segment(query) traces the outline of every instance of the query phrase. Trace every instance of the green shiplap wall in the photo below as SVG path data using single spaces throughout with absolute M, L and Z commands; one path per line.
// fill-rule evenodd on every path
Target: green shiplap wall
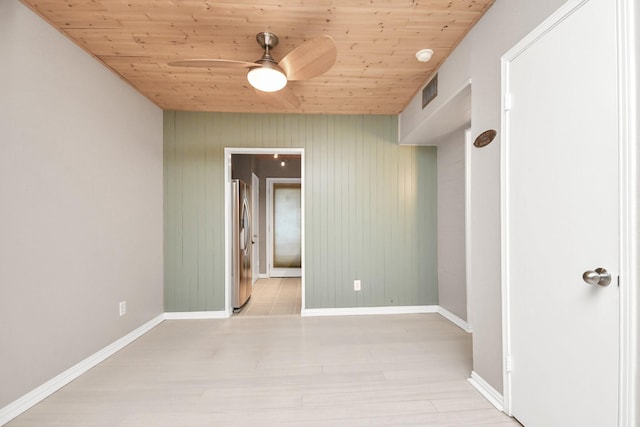
M 225 292 L 224 245 L 224 147 L 305 148 L 306 280 L 306 308 L 322 308 L 427 305 L 438 304 L 436 212 L 436 149 L 432 147 L 402 147 L 397 145 L 397 116 L 245 114 L 180 112 L 166 111 L 164 115 L 165 275 L 165 311 L 224 311 Z M 353 279 L 362 280 L 362 291 L 353 292 Z

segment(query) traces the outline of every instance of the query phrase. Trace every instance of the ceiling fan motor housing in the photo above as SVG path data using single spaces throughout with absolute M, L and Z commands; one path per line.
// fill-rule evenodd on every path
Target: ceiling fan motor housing
M 256 35 L 256 39 L 258 43 L 261 47 L 267 51 L 274 48 L 278 45 L 279 39 L 275 34 L 268 32 L 261 32 Z

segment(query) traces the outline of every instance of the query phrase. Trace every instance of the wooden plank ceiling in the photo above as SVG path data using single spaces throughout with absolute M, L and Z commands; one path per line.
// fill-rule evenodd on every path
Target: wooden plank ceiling
M 21 0 L 25 4 L 132 85 L 137 90 L 165 110 L 236 112 L 271 112 L 345 114 L 398 114 L 495 0 L 257 0 L 241 2 L 222 0 Z M 262 30 L 277 34 L 281 43 L 271 52 L 277 61 L 305 40 L 326 34 L 334 38 L 338 51 L 336 63 L 327 73 L 309 80 L 290 82 L 291 88 L 301 101 L 299 109 L 275 108 L 260 101 L 246 79 L 246 69 L 201 69 L 169 67 L 167 62 L 195 58 L 220 58 L 255 62 L 263 53 L 254 36 Z M 415 52 L 426 47 L 435 51 L 431 62 L 423 63 L 416 61 Z

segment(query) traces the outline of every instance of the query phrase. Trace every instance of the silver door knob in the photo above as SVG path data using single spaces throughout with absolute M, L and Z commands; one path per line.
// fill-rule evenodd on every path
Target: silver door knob
M 587 283 L 593 285 L 604 286 L 608 286 L 611 282 L 611 275 L 606 269 L 602 268 L 596 268 L 595 271 L 591 270 L 584 272 L 583 276 L 583 280 Z

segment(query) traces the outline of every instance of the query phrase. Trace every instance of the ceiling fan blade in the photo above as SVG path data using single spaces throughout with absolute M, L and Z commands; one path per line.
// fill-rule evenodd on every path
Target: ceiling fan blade
M 186 67 L 213 68 L 248 68 L 260 66 L 261 65 L 251 62 L 221 59 L 189 59 L 177 61 L 169 62 L 169 66 Z
M 303 80 L 311 78 L 322 74 L 329 70 L 335 62 L 337 57 L 337 51 L 335 43 L 331 36 L 325 35 L 306 41 L 297 47 L 283 58 L 278 65 L 284 70 L 289 81 Z
M 296 109 L 300 107 L 301 103 L 300 101 L 293 92 L 288 85 L 282 89 L 276 92 L 266 92 L 260 91 L 256 89 L 255 91 L 259 99 L 265 103 L 277 108 Z

